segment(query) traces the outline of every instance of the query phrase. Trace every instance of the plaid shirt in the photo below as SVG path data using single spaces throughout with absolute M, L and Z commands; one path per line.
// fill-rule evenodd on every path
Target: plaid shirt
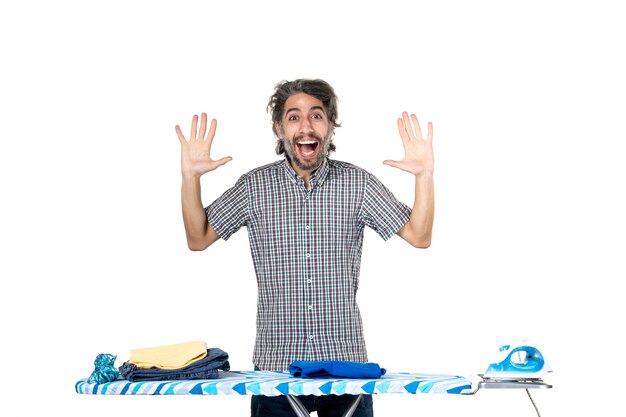
M 208 221 L 222 239 L 226 240 L 243 226 L 247 226 L 252 256 L 258 284 L 257 332 L 252 363 L 262 370 L 286 370 L 294 360 L 340 360 L 367 362 L 361 317 L 356 303 L 364 227 L 369 226 L 387 241 L 408 221 L 411 209 L 396 199 L 373 175 L 351 164 L 327 159 L 310 177 L 310 191 L 305 188 L 303 181 L 285 159 L 255 169 L 242 176 L 235 185 L 205 209 Z

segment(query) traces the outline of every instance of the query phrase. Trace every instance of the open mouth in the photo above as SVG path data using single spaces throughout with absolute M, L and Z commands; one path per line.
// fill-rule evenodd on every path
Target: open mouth
M 299 153 L 303 158 L 308 159 L 314 158 L 316 156 L 319 145 L 319 141 L 306 139 L 307 140 L 300 140 L 296 141 L 296 145 Z

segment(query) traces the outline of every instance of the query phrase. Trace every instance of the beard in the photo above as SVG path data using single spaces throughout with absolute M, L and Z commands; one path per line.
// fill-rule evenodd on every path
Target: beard
M 297 135 L 293 137 L 291 141 L 290 140 L 282 139 L 287 158 L 295 164 L 299 168 L 303 170 L 311 171 L 316 169 L 323 163 L 324 159 L 328 157 L 330 148 L 332 142 L 331 137 L 332 133 L 330 133 L 324 138 L 315 133 L 313 133 L 306 135 Z M 306 161 L 301 159 L 295 149 L 298 148 L 297 141 L 305 137 L 314 139 L 318 142 L 316 146 L 320 148 L 317 155 L 314 160 Z

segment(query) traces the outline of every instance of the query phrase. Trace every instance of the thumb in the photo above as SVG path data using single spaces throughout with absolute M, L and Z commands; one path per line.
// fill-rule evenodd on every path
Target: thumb
M 215 161 L 216 167 L 222 166 L 223 165 L 232 160 L 232 157 L 228 156 Z
M 400 161 L 388 160 L 384 160 L 383 163 L 385 165 L 391 166 L 396 168 L 400 168 L 401 166 L 401 165 Z

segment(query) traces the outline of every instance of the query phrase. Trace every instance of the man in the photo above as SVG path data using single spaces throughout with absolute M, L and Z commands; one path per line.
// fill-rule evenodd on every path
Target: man
M 268 104 L 277 141 L 276 150 L 284 159 L 255 169 L 243 175 L 234 186 L 206 208 L 202 206 L 200 176 L 230 161 L 231 157 L 213 160 L 210 151 L 216 128 L 216 120 L 212 120 L 207 131 L 207 116 L 203 112 L 198 128 L 198 115 L 193 116 L 189 141 L 177 125 L 176 130 L 182 149 L 182 209 L 188 245 L 191 250 L 204 250 L 220 238 L 226 240 L 242 226 L 247 226 L 258 286 L 257 331 L 253 360 L 256 370 L 286 370 L 294 360 L 339 360 L 368 362 L 360 314 L 356 302 L 364 226 L 372 227 L 385 241 L 396 233 L 416 248 L 426 248 L 430 245 L 434 213 L 432 124 L 428 124 L 427 138 L 423 138 L 417 118 L 404 112 L 397 122 L 406 155 L 399 161 L 387 160 L 383 163 L 415 175 L 415 198 L 412 209 L 400 202 L 372 174 L 351 164 L 332 160 L 328 156 L 336 148 L 332 141 L 337 123 L 337 99 L 332 87 L 324 81 L 302 79 L 278 84 Z M 309 411 L 317 410 L 319 417 L 342 415 L 352 398 L 345 396 L 302 397 Z M 294 415 L 285 397 L 252 396 L 252 416 Z M 373 416 L 371 395 L 360 401 L 356 416 Z

